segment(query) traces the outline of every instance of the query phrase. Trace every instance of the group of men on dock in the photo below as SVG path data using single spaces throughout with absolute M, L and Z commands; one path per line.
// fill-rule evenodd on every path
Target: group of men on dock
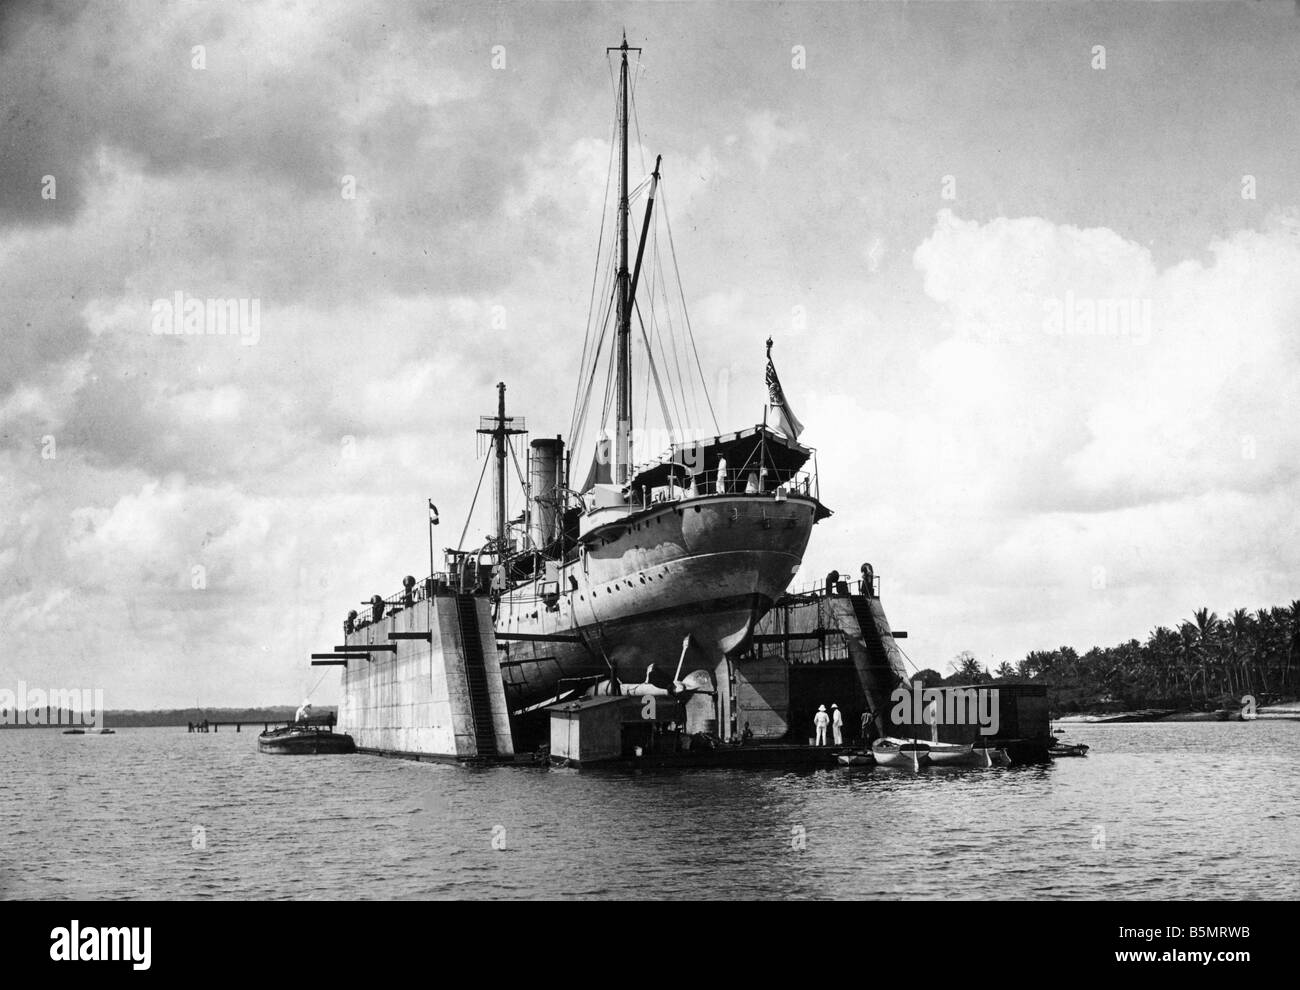
M 837 704 L 832 703 L 829 714 L 825 705 L 821 704 L 813 720 L 815 735 L 815 746 L 827 746 L 827 728 L 831 730 L 833 738 L 831 745 L 840 746 L 844 744 L 843 715 Z M 863 746 L 870 746 L 877 734 L 875 722 L 876 714 L 869 706 L 861 715 L 861 738 Z

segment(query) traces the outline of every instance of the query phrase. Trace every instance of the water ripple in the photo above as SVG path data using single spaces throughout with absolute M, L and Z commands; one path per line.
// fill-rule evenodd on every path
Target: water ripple
M 1300 800 L 1293 785 L 1300 724 L 1175 725 L 1070 726 L 1068 739 L 1092 745 L 1090 757 L 1041 767 L 969 772 L 822 771 L 554 772 L 532 768 L 469 769 L 367 757 L 272 758 L 258 755 L 251 733 L 190 734 L 170 729 L 121 730 L 112 737 L 66 737 L 51 731 L 0 731 L 0 898 L 361 899 L 850 898 L 1293 898 L 1300 894 Z

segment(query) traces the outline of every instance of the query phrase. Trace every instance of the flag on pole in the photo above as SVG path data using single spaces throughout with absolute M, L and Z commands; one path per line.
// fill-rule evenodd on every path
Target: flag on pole
M 785 397 L 771 356 L 773 341 L 769 336 L 767 340 L 767 353 L 766 382 L 769 392 L 770 403 L 778 417 L 778 427 L 782 433 L 791 439 L 797 441 L 803 427 L 791 409 Z
M 437 508 L 431 500 L 428 500 L 428 506 L 430 513 L 430 525 L 439 525 L 439 512 Z
M 603 436 L 598 439 L 592 462 L 580 492 L 590 491 L 595 484 L 612 484 L 612 450 L 610 438 Z

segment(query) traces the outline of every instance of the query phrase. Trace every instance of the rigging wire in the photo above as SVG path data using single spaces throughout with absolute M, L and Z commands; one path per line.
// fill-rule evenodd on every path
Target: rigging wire
M 514 447 L 513 442 L 507 437 L 507 445 L 510 451 L 511 457 L 524 499 L 525 504 L 524 511 L 524 519 L 527 520 L 527 515 L 531 493 L 528 483 L 524 479 Z M 526 543 L 529 534 L 526 525 L 520 547 Z
M 321 676 L 310 690 L 306 694 L 305 698 L 310 699 L 315 692 L 319 687 L 323 680 L 331 671 L 327 669 Z
M 677 426 L 683 429 L 685 421 L 677 401 L 677 393 L 681 387 L 674 389 L 671 375 L 672 367 L 668 362 L 659 321 L 656 319 L 655 302 L 657 288 L 661 281 L 661 270 L 656 256 L 652 253 L 652 261 L 648 283 L 648 298 L 651 320 L 651 326 L 659 343 L 660 354 L 663 359 L 665 377 L 669 380 L 668 394 L 672 401 Z M 652 235 L 653 245 L 657 245 L 657 234 L 658 228 L 657 223 Z M 663 401 L 662 389 L 660 389 L 661 405 Z M 647 350 L 652 348 L 647 340 Z
M 467 515 L 465 525 L 463 529 L 457 545 L 458 550 L 462 549 L 465 537 L 473 517 L 473 513 L 486 471 L 487 466 L 491 459 L 491 450 L 484 459 L 484 463 L 471 505 L 470 509 Z
M 600 269 L 601 258 L 608 212 L 606 208 L 613 169 L 614 141 L 611 136 L 610 147 L 610 157 L 604 194 L 602 199 L 601 222 L 589 302 L 589 308 L 584 336 L 582 355 L 579 367 L 580 371 L 574 397 L 574 412 L 570 425 L 570 436 L 573 435 L 573 427 L 582 386 L 582 371 L 585 367 L 592 330 L 592 318 Z
M 644 146 L 639 126 L 639 120 L 635 98 L 637 85 L 643 67 L 638 55 L 636 62 L 637 71 L 633 73 L 629 89 L 631 100 L 632 116 L 637 136 L 637 144 L 642 172 L 646 171 L 645 155 Z
M 692 328 L 690 322 L 681 281 L 680 274 L 666 201 L 664 196 L 664 209 L 665 227 L 669 237 L 669 244 L 682 305 L 683 312 L 691 344 L 705 397 L 714 426 L 715 431 L 720 432 L 715 412 L 713 408 L 707 385 L 704 379 L 702 365 L 700 361 Z
M 672 417 L 667 404 L 657 368 L 646 331 L 639 305 L 634 300 L 634 305 L 647 352 L 647 362 L 650 372 L 655 384 L 666 425 L 671 433 L 676 433 Z
M 653 381 L 666 427 L 672 432 L 692 421 L 697 429 L 704 425 L 699 395 L 702 391 L 715 434 L 719 428 L 689 316 L 664 192 L 660 203 L 677 286 L 676 301 L 669 292 L 669 275 L 659 240 L 657 216 L 652 217 L 644 267 L 646 276 L 649 328 L 637 299 L 628 300 L 639 320 L 647 366 L 642 413 L 648 415 L 650 386 Z M 571 449 L 582 446 L 591 418 L 594 387 L 606 339 L 615 336 L 610 333 L 618 291 L 615 238 L 605 242 L 618 129 L 632 124 L 643 174 L 647 165 L 635 94 L 644 66 L 638 57 L 628 85 L 629 114 L 622 114 L 622 95 L 610 52 L 606 56 L 615 110 L 598 248 L 589 301 L 589 309 L 569 434 Z M 606 435 L 616 391 L 617 347 L 611 344 L 596 436 Z M 646 192 L 654 177 L 647 175 L 626 193 L 629 206 Z M 687 337 L 679 348 L 674 310 L 679 303 Z M 604 267 L 603 284 L 612 287 L 598 311 L 594 301 Z M 639 236 L 629 208 L 626 233 L 639 246 Z M 693 356 L 695 369 L 688 367 Z M 661 320 L 659 300 L 663 302 Z
M 571 443 L 579 441 L 585 427 L 596 374 L 599 367 L 600 356 L 606 338 L 613 305 L 612 289 L 611 294 L 602 305 L 600 320 L 600 333 L 590 367 L 590 372 L 580 409 L 575 408 L 576 423 L 571 422 L 570 439 Z M 611 239 L 605 270 L 605 283 L 609 282 L 614 260 L 614 244 Z M 585 369 L 580 369 L 579 382 L 581 383 Z
M 658 242 L 656 236 L 656 266 L 661 274 L 656 286 L 663 291 L 665 320 L 668 324 L 668 335 L 672 348 L 674 364 L 677 374 L 678 390 L 682 392 L 682 406 L 686 407 L 688 390 L 685 383 L 690 384 L 689 393 L 694 405 L 694 411 L 691 418 L 695 424 L 703 421 L 699 414 L 699 408 L 692 380 L 682 373 L 676 339 L 677 335 L 673 328 L 671 305 L 665 286 L 666 279 L 662 276 L 662 260 L 658 250 Z M 665 349 L 661 339 L 661 351 Z M 667 356 L 665 352 L 665 363 L 667 363 Z

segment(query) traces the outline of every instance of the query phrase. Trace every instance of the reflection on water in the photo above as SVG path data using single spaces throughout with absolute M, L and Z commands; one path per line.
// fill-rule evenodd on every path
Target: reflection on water
M 1065 739 L 1093 746 L 1090 757 L 1025 769 L 903 771 L 861 768 L 814 772 L 740 771 L 576 772 L 527 768 L 470 769 L 366 757 L 262 757 L 250 733 L 187 734 L 183 729 L 125 729 L 112 736 L 66 736 L 50 730 L 0 731 L 0 896 L 12 898 L 949 898 L 1293 898 L 1300 894 L 1300 799 L 1295 788 L 1300 722 L 1069 726 Z

